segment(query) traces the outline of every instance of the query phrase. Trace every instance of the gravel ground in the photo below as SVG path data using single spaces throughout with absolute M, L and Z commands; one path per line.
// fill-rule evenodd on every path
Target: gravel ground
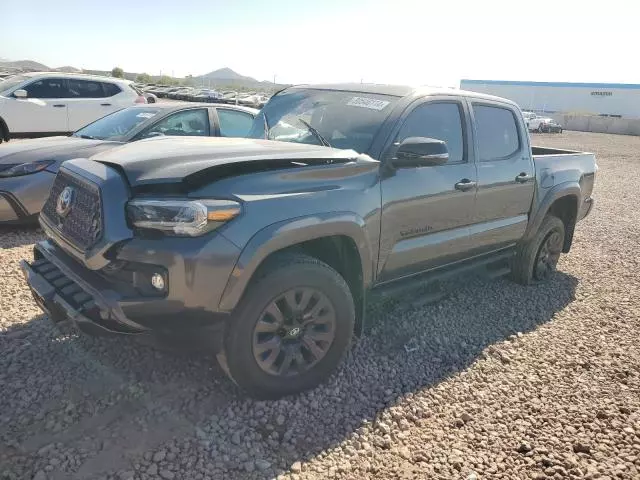
M 503 279 L 470 278 L 443 286 L 446 296 L 432 305 L 405 299 L 377 300 L 371 305 L 369 334 L 354 347 L 340 371 L 327 384 L 300 396 L 272 402 L 259 402 L 243 397 L 221 373 L 213 358 L 204 354 L 169 352 L 126 340 L 93 339 L 53 327 L 32 301 L 18 267 L 18 260 L 31 257 L 31 244 L 42 236 L 40 231 L 0 231 L 0 479 L 257 479 L 270 478 L 315 479 L 418 478 L 422 479 L 559 478 L 640 479 L 640 337 L 639 211 L 633 186 L 640 183 L 640 138 L 567 132 L 561 135 L 535 135 L 535 144 L 595 151 L 599 165 L 595 211 L 578 227 L 571 255 L 561 257 L 558 272 L 548 285 L 524 288 Z

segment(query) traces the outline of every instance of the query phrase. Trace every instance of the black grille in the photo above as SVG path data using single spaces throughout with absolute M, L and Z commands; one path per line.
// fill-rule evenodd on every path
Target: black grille
M 48 198 L 42 210 L 42 214 L 57 228 L 61 235 L 77 247 L 84 251 L 93 246 L 101 238 L 103 230 L 102 207 L 100 191 L 98 186 L 87 181 L 73 176 L 61 170 L 56 177 Z M 56 208 L 59 196 L 65 187 L 73 187 L 74 193 L 71 209 L 65 218 L 56 212 Z

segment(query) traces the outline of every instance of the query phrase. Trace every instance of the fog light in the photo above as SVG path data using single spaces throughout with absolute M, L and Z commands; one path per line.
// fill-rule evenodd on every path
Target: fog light
M 154 288 L 159 291 L 160 291 L 164 290 L 165 286 L 165 281 L 163 275 L 162 275 L 158 273 L 154 273 L 151 278 L 151 283 Z

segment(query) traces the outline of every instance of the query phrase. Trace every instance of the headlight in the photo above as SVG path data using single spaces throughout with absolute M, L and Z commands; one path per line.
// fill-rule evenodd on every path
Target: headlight
M 39 160 L 41 161 L 31 162 L 25 163 L 12 166 L 10 168 L 0 171 L 0 177 L 14 177 L 26 175 L 38 172 L 43 170 L 55 162 L 54 160 Z
M 127 202 L 127 217 L 132 225 L 139 228 L 159 230 L 171 234 L 177 235 L 196 236 L 201 235 L 216 228 L 239 215 L 241 211 L 241 205 L 237 202 L 226 200 L 144 200 L 140 199 Z

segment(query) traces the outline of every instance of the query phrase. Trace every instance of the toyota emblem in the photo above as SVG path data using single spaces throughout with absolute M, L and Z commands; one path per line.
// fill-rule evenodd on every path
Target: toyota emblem
M 56 209 L 56 213 L 61 217 L 66 217 L 70 213 L 72 206 L 74 198 L 75 191 L 72 187 L 66 186 L 62 191 L 58 197 L 57 202 Z

